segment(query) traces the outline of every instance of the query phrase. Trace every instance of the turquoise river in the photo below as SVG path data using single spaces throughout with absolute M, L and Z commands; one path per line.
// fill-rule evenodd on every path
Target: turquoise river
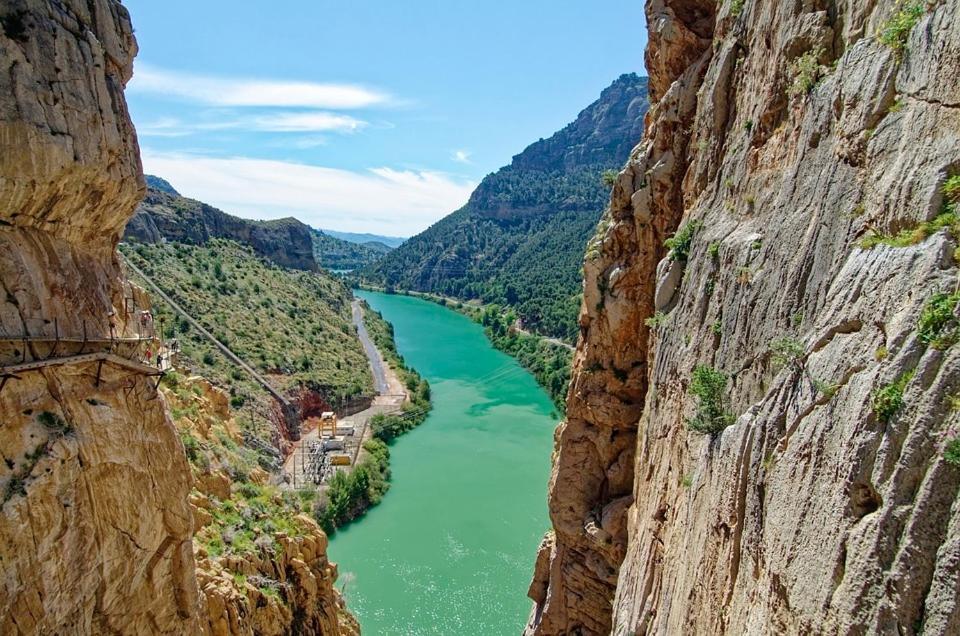
M 497 636 L 520 634 L 532 604 L 526 597 L 537 546 L 548 526 L 546 495 L 553 430 L 557 420 L 550 400 L 531 376 L 512 359 L 493 348 L 478 325 L 458 313 L 429 302 L 404 296 L 357 292 L 394 325 L 397 347 L 406 360 L 431 383 L 434 410 L 423 424 L 395 442 L 391 448 L 392 485 L 381 504 L 331 538 L 330 556 L 339 566 L 348 606 L 359 619 L 365 636 L 436 634 Z

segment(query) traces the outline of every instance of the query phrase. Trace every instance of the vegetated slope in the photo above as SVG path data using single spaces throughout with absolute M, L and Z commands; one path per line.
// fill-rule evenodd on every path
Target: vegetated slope
M 348 272 L 360 269 L 376 261 L 393 249 L 381 243 L 372 242 L 364 243 L 355 243 L 339 239 L 329 235 L 323 231 L 310 228 L 315 259 L 324 269 L 339 272 Z
M 213 238 L 229 239 L 249 245 L 259 254 L 284 267 L 313 271 L 318 268 L 314 255 L 312 231 L 308 226 L 293 218 L 265 221 L 254 221 L 233 216 L 202 202 L 184 197 L 160 184 L 160 188 L 149 187 L 146 196 L 125 229 L 124 240 L 148 243 L 158 243 L 164 240 L 201 245 Z
M 277 388 L 295 397 L 303 387 L 317 393 L 333 406 L 360 395 L 372 393 L 372 379 L 364 352 L 351 324 L 350 291 L 328 274 L 284 269 L 257 256 L 251 247 L 223 239 L 212 239 L 202 246 L 179 243 L 144 244 L 140 243 L 124 244 L 121 251 L 187 312 L 246 362 L 269 377 Z M 185 359 L 198 373 L 229 389 L 234 407 L 240 407 L 248 398 L 263 395 L 255 383 L 222 356 L 218 349 L 179 316 L 173 314 L 160 299 L 155 299 L 155 320 L 162 321 L 166 336 L 178 339 Z
M 536 142 L 514 158 L 512 163 L 482 180 L 467 205 L 411 239 L 362 273 L 366 281 L 387 286 L 514 306 L 526 328 L 572 341 L 576 336 L 576 317 L 580 302 L 580 267 L 586 242 L 592 234 L 609 195 L 609 185 L 603 184 L 603 172 L 622 166 L 633 146 L 640 141 L 644 114 L 647 108 L 646 79 L 624 74 L 602 93 L 599 99 L 580 114 L 577 120 L 550 138 Z
M 610 207 L 586 256 L 581 338 L 576 355 L 566 421 L 558 428 L 549 503 L 553 529 L 540 548 L 530 593 L 535 602 L 527 634 L 960 634 L 960 410 L 960 338 L 957 247 L 960 236 L 960 0 L 805 3 L 762 1 L 648 0 L 651 111 L 643 139 L 614 185 Z

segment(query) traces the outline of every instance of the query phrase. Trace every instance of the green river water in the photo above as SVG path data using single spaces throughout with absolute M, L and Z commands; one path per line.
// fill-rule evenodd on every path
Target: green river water
M 434 409 L 425 423 L 396 441 L 391 448 L 392 486 L 381 504 L 331 538 L 330 556 L 339 566 L 349 608 L 359 619 L 365 636 L 430 634 L 499 636 L 520 634 L 532 604 L 526 597 L 537 546 L 548 526 L 546 492 L 555 416 L 551 402 L 532 377 L 511 358 L 493 349 L 480 327 L 459 313 L 412 297 L 357 292 L 394 325 L 398 350 L 431 384 Z

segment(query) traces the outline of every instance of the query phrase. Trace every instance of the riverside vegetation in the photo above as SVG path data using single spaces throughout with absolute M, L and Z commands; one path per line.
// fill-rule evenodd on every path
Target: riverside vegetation
M 563 413 L 570 379 L 570 371 L 573 353 L 568 347 L 546 338 L 516 329 L 518 314 L 511 308 L 495 304 L 483 305 L 463 302 L 432 294 L 393 290 L 398 293 L 426 299 L 461 313 L 483 326 L 486 335 L 495 348 L 513 357 L 528 371 L 533 375 L 543 389 L 547 391 L 558 412 Z

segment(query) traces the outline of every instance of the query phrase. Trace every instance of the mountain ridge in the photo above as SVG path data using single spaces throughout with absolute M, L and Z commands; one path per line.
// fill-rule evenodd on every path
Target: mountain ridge
M 513 157 L 511 163 L 484 178 L 466 205 L 417 235 L 360 274 L 369 283 L 507 305 L 516 309 L 526 328 L 570 341 L 576 337 L 580 286 L 579 269 L 586 242 L 597 224 L 609 194 L 609 186 L 601 182 L 604 171 L 621 167 L 633 146 L 640 141 L 647 104 L 647 80 L 632 73 L 621 75 L 571 123 L 547 139 L 538 140 Z

